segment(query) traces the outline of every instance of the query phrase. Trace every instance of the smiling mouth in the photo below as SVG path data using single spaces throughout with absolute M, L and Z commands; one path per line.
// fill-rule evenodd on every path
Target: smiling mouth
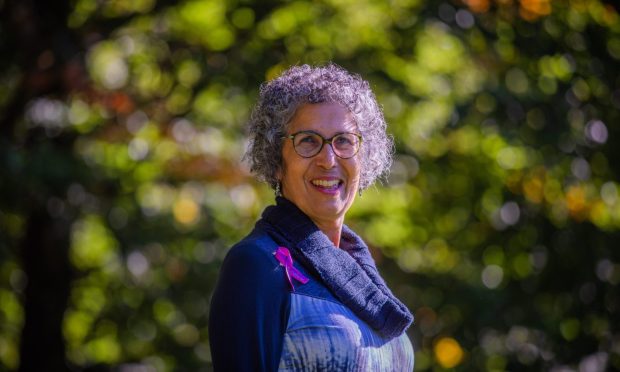
M 325 189 L 335 189 L 339 187 L 342 182 L 341 180 L 335 179 L 333 180 L 312 180 L 311 182 L 314 186 Z

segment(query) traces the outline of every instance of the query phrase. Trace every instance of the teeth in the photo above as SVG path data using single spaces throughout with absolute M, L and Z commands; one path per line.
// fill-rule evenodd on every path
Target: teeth
M 328 187 L 333 187 L 339 184 L 340 181 L 338 180 L 328 180 L 330 181 L 324 180 L 312 180 L 312 182 L 315 186 Z

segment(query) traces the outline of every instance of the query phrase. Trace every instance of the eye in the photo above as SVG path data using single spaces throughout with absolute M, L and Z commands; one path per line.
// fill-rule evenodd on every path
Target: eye
M 338 146 L 350 146 L 354 145 L 355 141 L 355 137 L 351 135 L 340 135 L 335 138 L 335 144 Z
M 297 137 L 297 144 L 310 145 L 315 145 L 319 143 L 317 136 L 312 134 L 299 134 Z

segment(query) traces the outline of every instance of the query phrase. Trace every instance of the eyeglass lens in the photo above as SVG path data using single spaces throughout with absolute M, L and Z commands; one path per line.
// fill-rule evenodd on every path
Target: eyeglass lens
M 355 155 L 359 149 L 360 141 L 356 135 L 351 133 L 342 133 L 337 135 L 330 139 L 325 139 L 317 133 L 307 132 L 301 132 L 294 135 L 293 141 L 295 149 L 298 153 L 300 155 L 304 157 L 310 157 L 315 155 L 320 152 L 323 146 L 324 142 L 331 143 L 334 153 L 341 158 L 349 158 Z

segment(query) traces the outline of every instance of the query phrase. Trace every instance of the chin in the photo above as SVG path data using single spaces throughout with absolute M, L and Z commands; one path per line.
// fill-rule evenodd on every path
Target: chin
M 316 211 L 318 215 L 329 216 L 333 217 L 333 219 L 337 219 L 341 217 L 345 214 L 349 207 L 344 203 L 337 202 L 339 203 L 328 203 L 327 205 L 323 205 L 320 209 L 318 207 Z

